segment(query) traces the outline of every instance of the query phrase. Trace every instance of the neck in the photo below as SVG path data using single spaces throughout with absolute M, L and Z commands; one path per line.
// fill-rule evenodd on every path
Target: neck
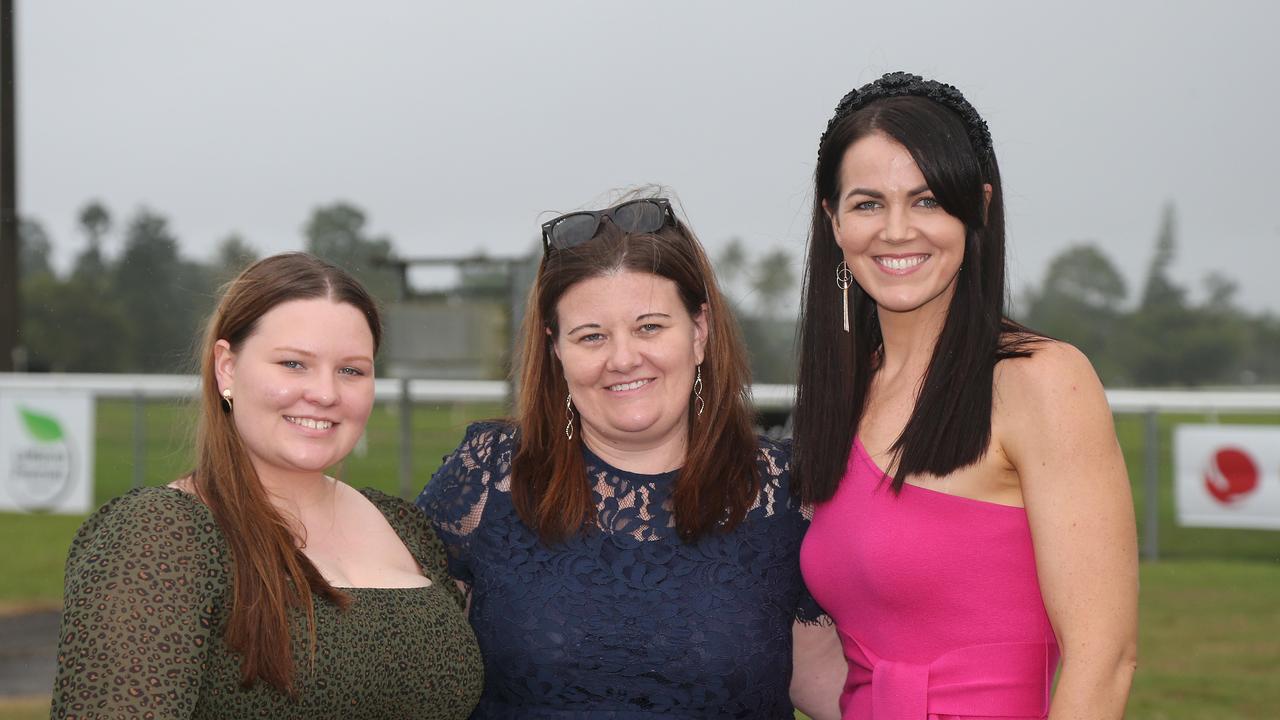
M 308 516 L 321 509 L 332 509 L 337 481 L 321 472 L 293 473 L 271 468 L 255 467 L 259 480 L 273 505 L 288 518 L 298 523 L 305 525 Z
M 916 378 L 923 377 L 931 360 L 947 316 L 949 297 L 939 297 L 935 301 L 908 312 L 895 312 L 879 307 L 877 311 L 883 343 L 882 357 L 878 372 L 887 378 L 909 375 Z
M 625 471 L 640 474 L 659 474 L 679 469 L 684 464 L 687 442 L 687 427 L 683 423 L 674 431 L 652 441 L 638 441 L 634 438 L 612 436 L 598 432 L 583 423 L 582 440 L 593 453 L 612 466 Z

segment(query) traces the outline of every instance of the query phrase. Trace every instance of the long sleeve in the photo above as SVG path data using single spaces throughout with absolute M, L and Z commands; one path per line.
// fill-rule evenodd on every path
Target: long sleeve
M 226 545 L 209 511 L 194 498 L 171 488 L 143 488 L 109 502 L 86 521 L 73 541 L 66 566 L 64 601 L 51 718 L 186 718 L 192 715 L 200 692 L 207 650 L 218 610 L 229 585 Z

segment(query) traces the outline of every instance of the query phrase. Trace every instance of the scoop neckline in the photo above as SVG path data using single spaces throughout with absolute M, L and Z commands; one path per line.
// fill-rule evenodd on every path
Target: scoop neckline
M 617 475 L 634 479 L 644 482 L 655 483 L 673 479 L 678 473 L 680 468 L 660 473 L 652 474 L 641 473 L 618 468 L 602 458 L 585 443 L 580 443 L 584 456 L 589 465 L 594 465 Z
M 372 590 L 393 592 L 398 591 L 429 590 L 441 584 L 434 579 L 424 575 L 430 582 L 427 586 L 390 587 L 376 586 L 342 586 L 330 584 L 333 588 L 343 592 Z M 200 507 L 213 519 L 211 510 L 196 494 L 171 485 L 167 484 L 161 486 L 146 486 L 134 489 L 129 492 L 141 492 L 153 488 L 172 491 L 189 498 L 191 502 Z M 374 502 L 363 490 L 377 490 L 368 486 L 360 488 L 353 488 L 371 502 Z M 405 545 L 407 550 L 408 545 L 392 525 L 392 529 L 401 543 Z M 381 512 L 381 508 L 374 503 L 375 507 Z

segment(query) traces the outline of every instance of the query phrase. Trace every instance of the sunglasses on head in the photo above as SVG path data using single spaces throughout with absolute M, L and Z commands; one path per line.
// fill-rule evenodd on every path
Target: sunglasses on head
M 596 236 L 604 219 L 608 218 L 616 228 L 626 233 L 649 233 L 657 231 L 669 222 L 676 222 L 669 200 L 665 198 L 649 198 L 629 201 L 604 210 L 574 212 L 557 217 L 542 225 L 544 254 L 549 254 L 554 250 L 564 250 L 581 245 Z

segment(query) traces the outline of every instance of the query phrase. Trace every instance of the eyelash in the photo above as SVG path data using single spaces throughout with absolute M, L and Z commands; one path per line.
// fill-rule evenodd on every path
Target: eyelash
M 921 205 L 927 209 L 933 209 L 942 208 L 937 199 L 931 196 L 927 196 L 918 199 L 916 203 Z M 870 211 L 878 208 L 880 205 L 879 201 L 869 200 L 858 203 L 853 206 L 853 210 L 858 211 Z
M 301 361 L 294 360 L 284 360 L 277 363 L 288 370 L 300 370 L 305 368 Z M 364 371 L 358 368 L 350 366 L 340 368 L 338 372 L 344 374 L 356 377 L 367 375 Z
M 587 344 L 592 344 L 598 342 L 604 338 L 604 333 L 591 333 L 579 337 L 576 342 Z M 664 326 L 659 323 L 646 323 L 638 327 L 639 331 L 645 334 L 651 335 L 661 330 Z

